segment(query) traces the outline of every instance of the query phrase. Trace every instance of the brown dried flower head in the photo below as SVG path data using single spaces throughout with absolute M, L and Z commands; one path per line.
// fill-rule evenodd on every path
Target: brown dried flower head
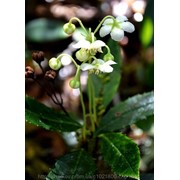
M 25 77 L 28 78 L 34 78 L 34 69 L 31 67 L 30 66 L 26 66 L 25 71 Z
M 45 79 L 46 78 L 49 80 L 54 80 L 56 76 L 56 72 L 53 70 L 48 70 L 50 71 L 46 71 L 45 75 Z
M 43 60 L 44 62 L 44 52 L 42 51 L 36 51 L 32 53 L 32 59 L 38 63 L 38 64 L 42 62 Z

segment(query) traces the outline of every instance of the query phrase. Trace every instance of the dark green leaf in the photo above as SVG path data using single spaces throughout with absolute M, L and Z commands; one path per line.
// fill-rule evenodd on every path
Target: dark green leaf
M 102 97 L 103 99 L 103 104 L 105 108 L 112 100 L 119 86 L 121 77 L 120 69 L 121 63 L 120 51 L 120 47 L 117 42 L 116 42 L 111 39 L 110 39 L 107 44 L 109 46 L 114 57 L 114 61 L 118 64 L 113 65 L 114 70 L 113 71 L 112 73 L 106 73 L 99 75 L 101 76 L 93 75 L 93 78 L 92 78 L 95 90 L 96 97 Z
M 131 177 L 137 179 L 139 179 L 139 173 L 140 157 L 140 153 L 137 144 L 132 141 L 131 139 L 124 135 L 120 133 L 108 133 L 106 134 L 102 134 L 99 136 L 101 139 L 101 151 L 106 162 L 110 165 L 112 169 L 117 175 L 122 176 Z
M 39 42 L 46 42 L 63 39 L 68 37 L 67 34 L 64 33 L 63 28 L 63 23 L 59 21 L 52 20 L 44 18 L 38 18 L 40 19 L 36 19 L 29 22 L 28 23 L 26 26 L 25 30 L 26 38 L 27 39 L 30 41 Z
M 79 179 L 86 180 L 84 179 L 88 179 L 89 176 L 92 180 L 92 177 L 96 170 L 96 166 L 93 159 L 92 158 L 87 152 L 82 149 L 81 150 L 67 154 L 62 157 L 55 163 L 55 167 L 51 170 L 46 178 L 46 180 L 62 180 L 69 179 L 67 180 Z
M 66 132 L 74 131 L 80 128 L 81 126 L 78 122 L 74 120 L 69 116 L 65 115 L 64 113 L 60 112 L 48 107 L 41 103 L 30 97 L 26 96 L 25 103 L 25 117 L 26 121 L 34 125 L 39 126 L 48 130 L 52 130 Z
M 136 125 L 144 131 L 149 131 L 152 126 L 154 122 L 154 116 L 151 116 L 147 117 L 147 119 L 142 121 L 138 121 L 137 120 Z
M 149 92 L 141 95 L 137 95 L 130 98 L 123 102 L 118 103 L 115 107 L 111 108 L 103 118 L 99 125 L 99 127 L 96 132 L 97 134 L 107 132 L 111 132 L 116 130 L 120 130 L 120 129 L 132 124 L 139 120 L 144 120 L 148 117 L 153 115 L 154 113 L 154 101 L 153 92 Z

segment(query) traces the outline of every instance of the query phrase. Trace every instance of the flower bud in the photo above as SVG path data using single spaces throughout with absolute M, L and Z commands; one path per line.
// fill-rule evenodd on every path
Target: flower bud
M 78 80 L 74 79 L 72 79 L 69 83 L 70 87 L 74 89 L 76 89 L 80 87 L 80 82 Z
M 90 56 L 88 52 L 87 53 L 86 49 L 80 49 L 80 50 L 76 52 L 76 58 L 80 61 L 82 62 L 88 60 L 88 59 Z
M 108 53 L 103 57 L 104 61 L 114 60 L 114 56 L 110 53 Z
M 63 29 L 66 34 L 70 35 L 75 31 L 76 27 L 74 24 L 70 23 L 66 23 L 65 25 L 64 23 Z
M 62 64 L 61 64 L 60 60 L 54 57 L 49 60 L 49 65 L 51 69 L 55 70 L 59 70 Z

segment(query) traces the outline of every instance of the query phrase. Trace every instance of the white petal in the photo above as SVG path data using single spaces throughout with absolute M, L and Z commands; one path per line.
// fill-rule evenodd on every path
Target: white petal
M 114 69 L 110 66 L 106 64 L 102 64 L 104 65 L 100 65 L 98 69 L 103 72 L 108 73 L 112 72 L 113 70 Z
M 116 17 L 116 21 L 121 23 L 128 20 L 127 17 L 122 15 L 123 16 L 120 16 Z
M 113 19 L 112 18 L 108 18 L 104 21 L 103 25 L 112 25 L 113 23 Z
M 72 35 L 73 40 L 77 42 L 84 39 L 85 41 L 85 37 L 81 31 L 76 29 Z
M 133 24 L 129 22 L 124 22 L 120 24 L 121 28 L 125 31 L 131 33 L 135 30 L 135 28 Z
M 123 39 L 124 35 L 124 31 L 116 27 L 115 26 L 110 34 L 112 39 L 116 41 L 121 41 Z
M 100 59 L 97 59 L 93 61 L 92 64 L 93 65 L 97 65 L 104 64 L 104 61 Z
M 112 25 L 104 25 L 106 26 L 102 26 L 99 32 L 99 34 L 102 38 L 103 37 L 110 33 L 112 29 Z
M 92 63 L 92 65 L 96 65 L 97 64 L 97 60 L 94 60 Z
M 82 71 L 91 70 L 89 69 L 94 69 L 94 66 L 88 63 L 84 63 L 83 65 L 82 63 L 80 67 Z
M 76 49 L 81 48 L 89 48 L 90 46 L 90 42 L 86 40 L 80 40 L 79 42 L 71 46 L 74 48 L 78 48 Z
M 100 48 L 107 45 L 103 42 L 104 41 L 98 40 L 96 41 L 91 44 L 91 48 Z
M 106 62 L 104 63 L 108 65 L 118 64 L 114 61 L 110 60 Z
M 101 59 L 97 59 L 98 64 L 102 65 L 103 63 L 104 65 L 105 61 Z

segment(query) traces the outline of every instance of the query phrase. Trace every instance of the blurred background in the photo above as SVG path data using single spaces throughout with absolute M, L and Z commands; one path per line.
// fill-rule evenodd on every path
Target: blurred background
M 63 52 L 73 55 L 73 50 L 71 46 L 79 35 L 75 33 L 72 37 L 67 36 L 63 31 L 62 26 L 73 16 L 80 18 L 85 26 L 95 28 L 104 16 L 109 15 L 117 16 L 124 15 L 128 17 L 129 21 L 135 25 L 135 31 L 132 33 L 127 33 L 119 44 L 120 51 L 122 59 L 122 76 L 117 95 L 114 100 L 123 100 L 136 94 L 154 90 L 154 0 L 68 0 L 25 0 L 25 65 L 33 67 L 39 80 L 45 85 L 46 82 L 43 82 L 42 72 L 39 66 L 32 59 L 32 51 L 44 51 L 45 59 L 42 63 L 43 70 L 49 70 L 48 61 L 51 57 L 55 57 Z M 47 174 L 50 167 L 52 167 L 57 159 L 68 151 L 70 147 L 75 146 L 77 142 L 73 133 L 65 133 L 62 135 L 54 132 L 50 132 L 26 123 L 26 179 L 43 179 Z M 140 169 L 142 173 L 147 174 L 146 179 L 149 180 L 153 179 L 154 165 L 154 144 L 153 116 L 148 121 L 135 124 L 126 129 L 126 133 L 138 143 L 141 153 L 141 165 Z M 63 99 L 65 108 L 69 111 L 80 113 L 79 91 L 75 89 L 70 88 L 68 84 L 75 72 L 74 66 L 68 58 L 64 58 L 63 62 L 63 68 L 61 68 L 55 80 L 55 90 L 56 96 L 60 99 L 60 94 Z M 45 89 L 30 79 L 25 79 L 25 94 L 35 98 L 46 105 L 58 109 L 59 108 L 49 97 L 46 93 Z M 84 85 L 86 84 L 86 75 L 82 75 L 81 80 Z

